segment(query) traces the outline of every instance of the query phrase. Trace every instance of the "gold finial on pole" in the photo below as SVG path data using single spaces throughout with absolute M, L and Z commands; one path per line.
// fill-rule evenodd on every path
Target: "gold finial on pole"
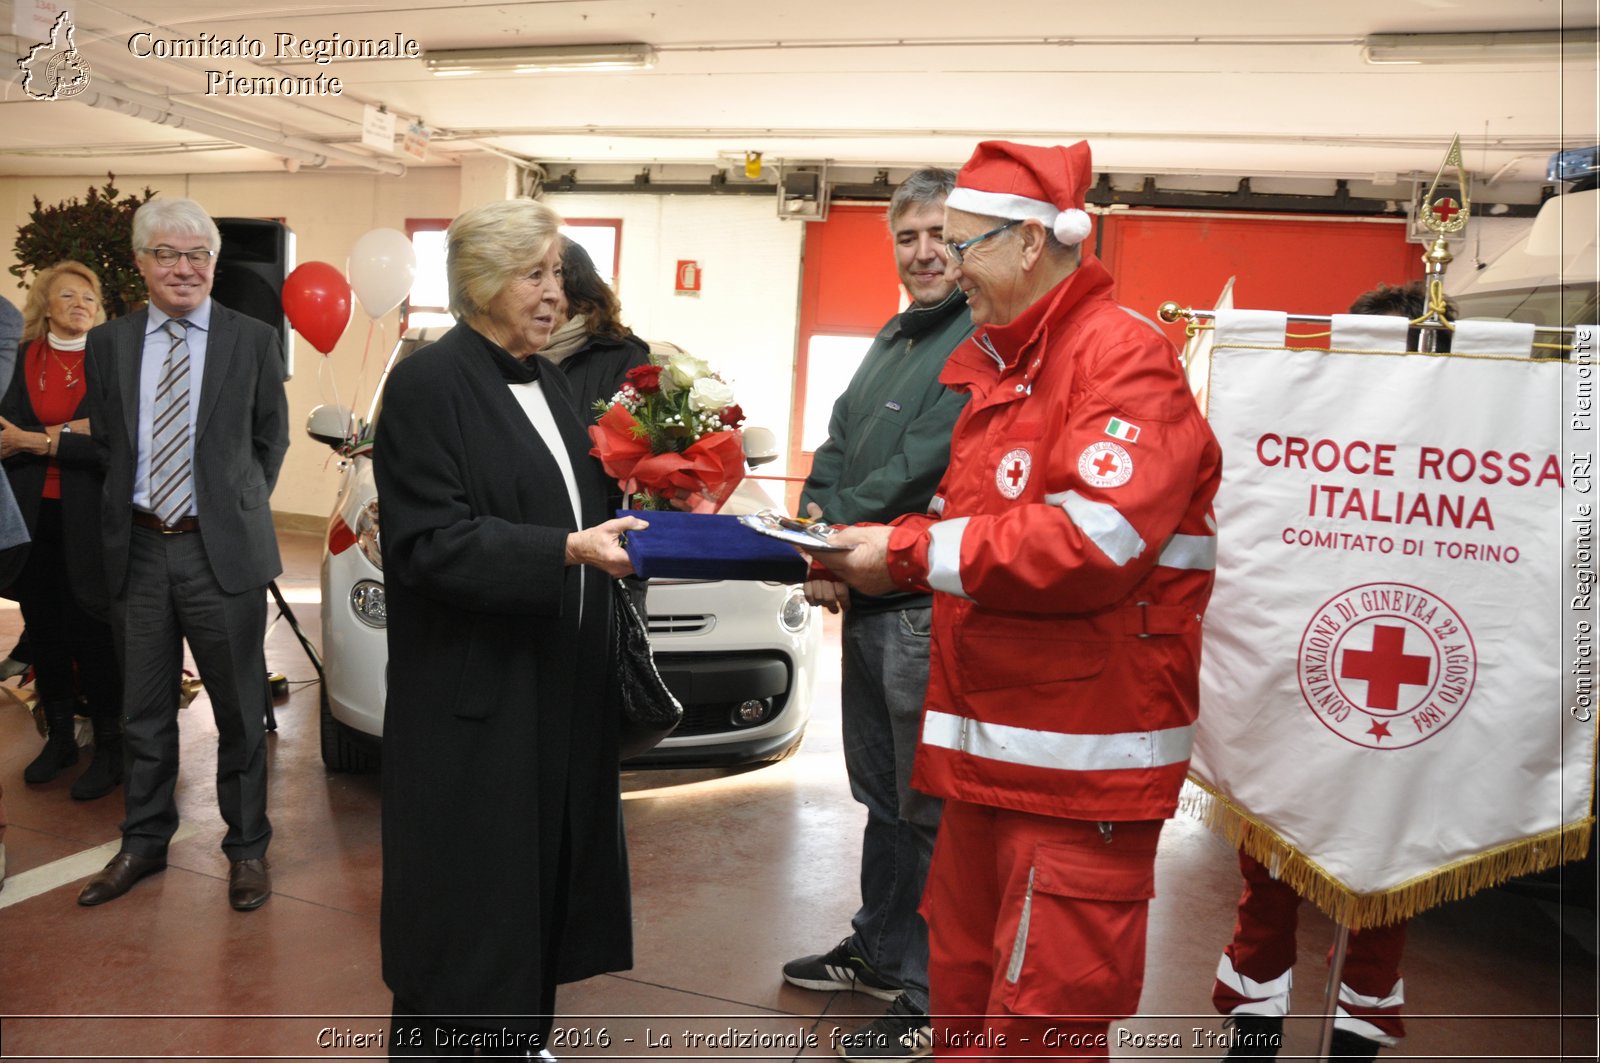
M 1437 351 L 1437 329 L 1454 327 L 1449 318 L 1443 288 L 1443 276 L 1453 257 L 1445 236 L 1463 231 L 1470 216 L 1470 176 L 1465 169 L 1461 154 L 1459 133 L 1453 138 L 1449 149 L 1419 207 L 1419 222 L 1436 236 L 1423 257 L 1429 305 L 1423 315 L 1411 323 L 1420 327 L 1419 349 L 1429 352 Z M 1449 195 L 1439 195 L 1439 188 L 1447 170 L 1455 169 L 1460 201 Z

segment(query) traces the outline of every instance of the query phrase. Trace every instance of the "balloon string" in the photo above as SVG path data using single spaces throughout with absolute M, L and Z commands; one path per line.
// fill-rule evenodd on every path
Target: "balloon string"
M 382 343 L 383 330 L 382 326 L 376 318 L 369 318 L 369 327 L 357 376 L 355 398 L 358 399 L 364 390 L 367 370 L 375 332 Z M 350 412 L 351 423 L 347 428 L 347 437 L 355 438 L 355 426 L 356 412 L 353 403 Z
M 325 355 L 319 361 L 319 383 L 325 395 L 331 391 L 334 406 L 338 407 L 342 405 L 339 400 L 336 376 L 330 373 L 329 366 L 331 359 Z M 347 423 L 346 430 L 346 436 L 348 439 L 349 426 Z

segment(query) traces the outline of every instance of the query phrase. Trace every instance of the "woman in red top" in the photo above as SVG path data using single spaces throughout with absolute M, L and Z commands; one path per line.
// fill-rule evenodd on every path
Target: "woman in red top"
M 80 693 L 94 726 L 95 752 L 91 765 L 70 788 L 73 799 L 88 800 L 106 795 L 122 781 L 123 767 L 120 733 L 121 687 L 107 614 L 108 603 L 99 538 L 102 474 L 99 456 L 90 439 L 86 404 L 85 343 L 89 329 L 105 320 L 99 278 L 83 264 L 68 260 L 38 274 L 24 310 L 24 333 L 9 388 L 0 401 L 0 457 L 33 541 L 0 553 L 0 586 L 19 601 L 32 648 L 37 690 L 48 726 L 47 746 L 23 772 L 26 783 L 46 783 L 79 760 L 73 725 Z

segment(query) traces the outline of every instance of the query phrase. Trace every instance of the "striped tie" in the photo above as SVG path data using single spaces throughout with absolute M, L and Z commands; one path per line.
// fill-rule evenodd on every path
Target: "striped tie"
M 170 319 L 163 325 L 170 338 L 169 351 L 163 364 L 155 402 L 152 430 L 152 459 L 150 465 L 150 510 L 167 526 L 187 515 L 193 499 L 189 451 L 190 421 L 189 417 L 190 365 L 186 333 L 189 323 L 186 319 Z

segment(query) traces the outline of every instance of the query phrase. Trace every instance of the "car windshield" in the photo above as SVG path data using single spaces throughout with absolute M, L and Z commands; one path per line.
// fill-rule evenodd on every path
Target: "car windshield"
M 1460 318 L 1492 318 L 1553 327 L 1597 322 L 1597 293 L 1600 287 L 1591 282 L 1565 285 L 1546 285 L 1495 292 L 1470 293 L 1455 297 Z
M 409 332 L 399 341 L 378 383 L 366 420 L 366 430 L 369 434 L 374 431 L 382 406 L 384 387 L 389 376 L 400 362 L 442 336 L 446 329 L 415 329 L 416 335 Z

